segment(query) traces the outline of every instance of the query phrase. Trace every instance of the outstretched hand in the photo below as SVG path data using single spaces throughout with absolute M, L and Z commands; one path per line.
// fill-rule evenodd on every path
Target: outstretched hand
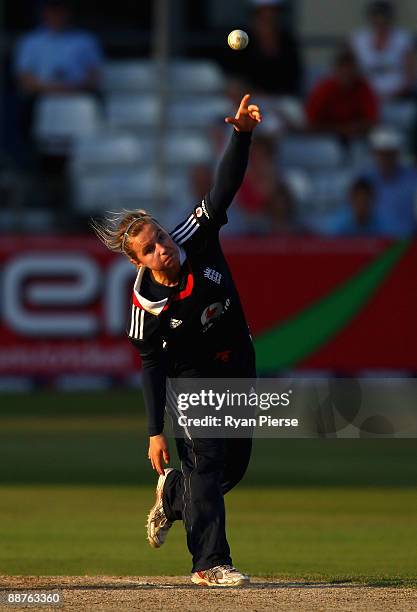
M 235 117 L 226 117 L 225 122 L 233 125 L 236 130 L 242 132 L 251 132 L 256 126 L 256 125 L 262 121 L 262 116 L 258 106 L 254 104 L 248 105 L 250 94 L 246 94 L 242 99 Z

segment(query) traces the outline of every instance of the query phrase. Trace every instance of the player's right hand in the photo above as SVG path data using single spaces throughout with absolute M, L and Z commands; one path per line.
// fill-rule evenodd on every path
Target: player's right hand
M 150 436 L 149 443 L 148 457 L 151 462 L 152 468 L 157 471 L 159 475 L 164 475 L 164 469 L 162 464 L 163 460 L 167 465 L 170 461 L 168 445 L 166 438 L 164 434 L 159 434 L 151 437 Z
M 225 122 L 233 125 L 236 131 L 245 132 L 251 132 L 258 124 L 262 122 L 262 116 L 259 107 L 254 104 L 248 104 L 250 98 L 250 94 L 246 94 L 242 99 L 236 114 L 235 117 L 226 117 Z

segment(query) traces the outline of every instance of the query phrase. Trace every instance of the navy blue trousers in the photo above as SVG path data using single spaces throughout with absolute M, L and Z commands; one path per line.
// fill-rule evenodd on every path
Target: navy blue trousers
M 163 505 L 166 516 L 170 521 L 183 520 L 187 536 L 187 544 L 193 559 L 192 572 L 208 569 L 217 565 L 232 564 L 229 546 L 226 535 L 224 494 L 231 490 L 244 476 L 249 462 L 252 446 L 252 438 L 223 439 L 201 438 L 190 439 L 185 438 L 176 438 L 177 451 L 181 462 L 181 470 L 175 470 L 168 475 L 164 488 Z

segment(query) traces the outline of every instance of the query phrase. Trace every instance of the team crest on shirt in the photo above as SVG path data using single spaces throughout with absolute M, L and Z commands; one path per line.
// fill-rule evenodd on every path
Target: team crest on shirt
M 212 304 L 205 308 L 201 316 L 201 322 L 203 326 L 203 330 L 204 332 L 208 330 L 230 306 L 230 298 L 226 298 L 225 304 L 218 302 Z
M 221 284 L 222 274 L 213 269 L 209 267 L 206 267 L 204 271 L 204 277 L 212 281 L 217 284 Z
M 171 329 L 174 329 L 180 326 L 183 322 L 183 321 L 178 319 L 172 318 L 171 317 L 169 325 Z

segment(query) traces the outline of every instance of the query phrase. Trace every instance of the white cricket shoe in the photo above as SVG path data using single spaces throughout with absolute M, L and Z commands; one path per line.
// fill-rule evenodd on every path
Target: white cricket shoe
M 174 468 L 168 468 L 164 470 L 164 475 L 159 476 L 156 489 L 156 500 L 154 505 L 151 509 L 148 516 L 146 525 L 147 529 L 147 535 L 150 546 L 157 549 L 163 545 L 167 536 L 169 530 L 172 526 L 172 523 L 167 518 L 164 511 L 162 502 L 163 490 L 167 476 Z
M 250 579 L 248 575 L 243 574 L 231 565 L 220 565 L 209 569 L 194 572 L 191 577 L 191 581 L 197 585 L 229 587 L 234 587 L 243 586 L 249 584 Z

